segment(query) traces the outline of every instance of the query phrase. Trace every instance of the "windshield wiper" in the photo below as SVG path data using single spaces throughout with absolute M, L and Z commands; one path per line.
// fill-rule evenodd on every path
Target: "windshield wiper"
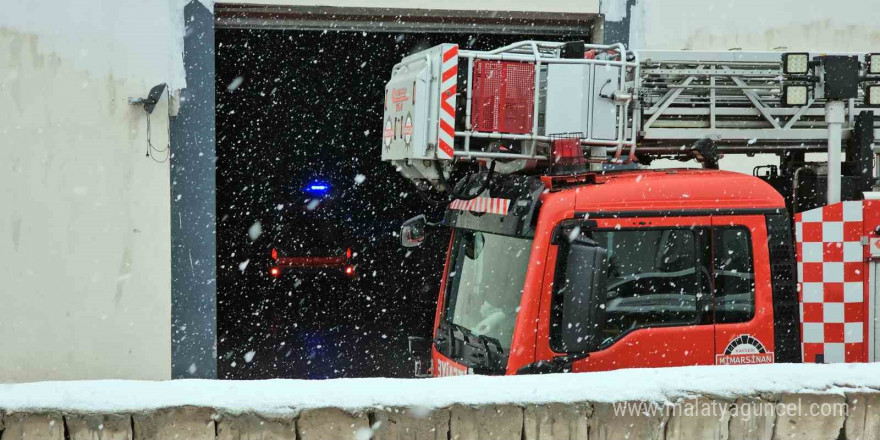
M 506 358 L 503 347 L 501 346 L 500 341 L 496 338 L 484 335 L 476 335 L 478 339 L 482 343 L 487 355 L 486 359 L 487 367 L 488 368 L 494 371 L 503 370 L 506 365 Z
M 463 340 L 463 338 L 456 338 L 455 331 L 457 326 L 445 320 L 440 323 L 438 327 L 437 335 L 434 340 L 434 343 L 442 353 L 453 358 L 457 357 L 455 340 Z
M 485 374 L 496 374 L 503 373 L 506 365 L 506 356 L 499 340 L 489 336 L 476 334 L 465 327 L 444 320 L 439 329 L 435 343 L 442 348 L 444 345 L 449 349 L 440 351 L 454 359 L 463 360 L 478 373 Z

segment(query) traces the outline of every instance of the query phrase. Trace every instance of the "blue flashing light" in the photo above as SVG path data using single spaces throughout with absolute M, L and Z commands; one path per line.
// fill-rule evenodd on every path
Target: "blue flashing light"
M 305 192 L 309 194 L 320 196 L 326 195 L 330 189 L 329 183 L 317 181 L 319 182 L 313 182 L 309 184 L 305 187 Z

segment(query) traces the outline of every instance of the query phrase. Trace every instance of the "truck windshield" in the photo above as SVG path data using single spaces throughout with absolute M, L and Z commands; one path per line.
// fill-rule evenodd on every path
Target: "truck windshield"
M 531 240 L 462 229 L 457 229 L 452 258 L 453 264 L 447 276 L 448 291 L 445 316 L 446 321 L 458 327 L 462 327 L 477 336 L 484 336 L 496 340 L 505 353 L 509 351 L 523 289 L 531 248 Z

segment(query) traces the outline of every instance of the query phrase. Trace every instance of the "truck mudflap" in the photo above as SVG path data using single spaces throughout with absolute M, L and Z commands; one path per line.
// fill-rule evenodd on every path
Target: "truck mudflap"
M 803 358 L 804 362 L 817 363 L 865 362 L 877 360 L 875 311 L 876 307 L 877 266 L 880 259 L 880 237 L 875 229 L 880 225 L 880 199 L 841 202 L 795 214 L 795 230 L 797 253 L 797 265 Z M 879 193 L 866 193 L 866 198 L 880 197 Z
M 485 191 L 478 197 L 468 200 L 455 199 L 450 203 L 445 214 L 444 223 L 449 227 L 469 229 L 510 236 L 533 237 L 541 195 L 546 187 L 541 179 L 533 176 L 495 175 Z M 475 183 L 482 179 L 474 179 Z

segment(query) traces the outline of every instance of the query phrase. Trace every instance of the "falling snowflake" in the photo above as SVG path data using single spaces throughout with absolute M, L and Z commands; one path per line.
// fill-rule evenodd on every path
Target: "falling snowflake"
M 244 359 L 246 363 L 250 363 L 253 359 L 256 353 L 255 351 L 249 351 L 244 355 Z
M 248 230 L 248 235 L 252 241 L 256 241 L 262 233 L 262 226 L 260 221 L 256 221 L 256 222 L 252 224 Z
M 234 78 L 232 82 L 227 86 L 228 91 L 232 92 L 239 88 L 239 87 L 242 83 L 244 79 L 242 76 L 237 76 L 239 77 Z

